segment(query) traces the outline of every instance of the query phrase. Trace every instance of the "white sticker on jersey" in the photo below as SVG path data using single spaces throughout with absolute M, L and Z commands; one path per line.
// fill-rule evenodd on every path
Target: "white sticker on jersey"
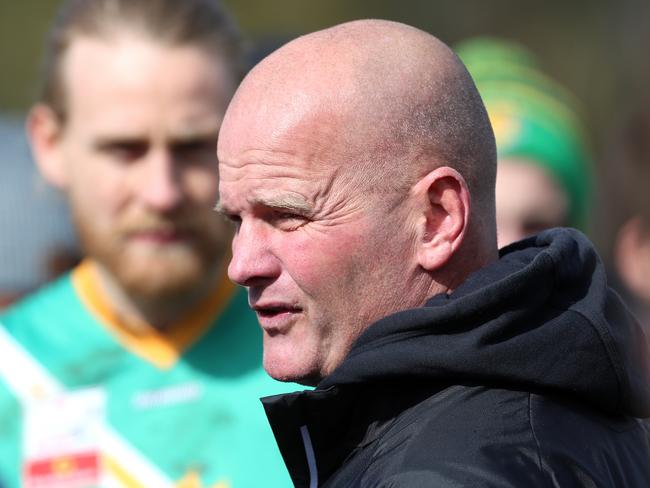
M 87 488 L 100 486 L 101 468 L 101 433 L 106 414 L 106 394 L 101 388 L 88 388 L 76 391 L 54 394 L 25 406 L 23 441 L 23 483 L 26 488 Z

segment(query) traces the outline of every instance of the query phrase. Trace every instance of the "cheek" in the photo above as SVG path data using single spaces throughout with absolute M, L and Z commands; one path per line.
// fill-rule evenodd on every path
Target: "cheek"
M 130 184 L 126 169 L 118 166 L 109 164 L 96 156 L 89 154 L 72 153 L 67 158 L 68 184 L 66 191 L 69 199 L 76 213 L 89 216 L 91 220 L 98 222 L 109 220 L 113 215 L 118 214 L 128 201 Z
M 319 234 L 310 235 L 303 233 L 283 239 L 280 245 L 283 265 L 292 278 L 305 293 L 314 297 L 325 295 L 334 296 L 344 294 L 353 282 L 357 281 L 355 277 L 362 263 L 363 257 L 360 251 L 361 237 L 353 233 Z
M 73 205 L 88 214 L 105 217 L 119 213 L 124 204 L 127 199 L 126 194 L 125 185 L 115 184 L 119 182 L 106 178 L 102 178 L 100 173 L 96 173 L 85 178 L 81 176 L 72 183 L 69 189 L 70 197 Z

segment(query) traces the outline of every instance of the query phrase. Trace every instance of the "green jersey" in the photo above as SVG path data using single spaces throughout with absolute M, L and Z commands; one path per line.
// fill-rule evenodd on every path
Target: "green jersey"
M 166 335 L 152 328 L 135 333 L 120 325 L 116 315 L 106 304 L 93 277 L 93 264 L 86 261 L 72 272 L 3 313 L 0 323 L 0 487 L 163 487 L 208 488 L 284 487 L 292 486 L 258 397 L 289 391 L 297 386 L 279 383 L 268 377 L 261 367 L 261 330 L 248 306 L 245 293 L 224 280 L 215 292 Z

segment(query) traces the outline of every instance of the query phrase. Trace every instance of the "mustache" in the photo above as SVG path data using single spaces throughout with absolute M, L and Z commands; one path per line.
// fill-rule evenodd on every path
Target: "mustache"
M 184 233 L 193 232 L 200 228 L 202 219 L 187 214 L 176 216 L 164 216 L 152 214 L 143 214 L 126 218 L 121 221 L 118 226 L 119 233 L 128 234 L 148 232 L 155 232 L 168 233 L 175 232 Z

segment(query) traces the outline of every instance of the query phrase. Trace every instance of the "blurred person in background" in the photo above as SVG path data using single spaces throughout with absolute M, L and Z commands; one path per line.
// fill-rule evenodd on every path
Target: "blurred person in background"
M 77 244 L 68 210 L 62 198 L 51 188 L 45 185 L 31 159 L 22 121 L 13 117 L 0 117 L 0 222 L 0 309 L 7 306 L 28 292 L 32 291 L 75 265 L 78 260 Z
M 64 4 L 55 19 L 46 49 L 42 95 L 27 119 L 32 147 L 43 176 L 66 193 L 86 259 L 68 275 L 6 311 L 0 318 L 0 479 L 8 486 L 117 486 L 162 488 L 167 486 L 223 488 L 288 486 L 289 481 L 258 397 L 289 388 L 268 378 L 261 367 L 261 332 L 247 304 L 246 294 L 229 282 L 225 274 L 231 239 L 230 227 L 213 210 L 218 184 L 216 142 L 225 108 L 241 76 L 241 49 L 237 28 L 215 0 L 73 0 Z
M 619 287 L 648 334 L 650 334 L 650 194 L 648 187 L 650 180 L 650 103 L 641 103 L 635 111 L 627 116 L 625 121 L 616 133 L 616 138 L 610 156 L 610 176 L 607 180 L 614 183 L 613 201 L 615 226 L 613 248 L 613 263 L 620 282 Z
M 496 192 L 498 243 L 501 247 L 552 227 L 569 226 L 587 230 L 592 184 L 592 169 L 575 100 L 566 90 L 541 72 L 537 60 L 526 48 L 514 42 L 495 38 L 474 38 L 459 44 L 456 50 L 470 72 L 485 103 L 495 134 L 498 156 Z

